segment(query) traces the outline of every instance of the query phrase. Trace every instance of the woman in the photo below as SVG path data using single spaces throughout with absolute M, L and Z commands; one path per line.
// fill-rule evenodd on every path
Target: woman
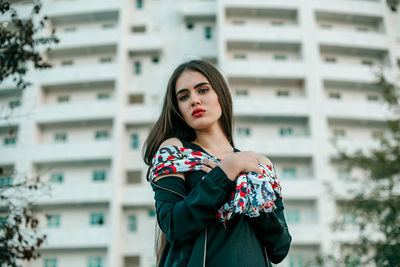
M 272 166 L 271 162 L 265 157 L 249 151 L 241 152 L 235 148 L 232 136 L 232 127 L 233 121 L 231 96 L 225 80 L 217 69 L 205 61 L 195 60 L 181 64 L 177 67 L 169 80 L 161 114 L 145 142 L 144 159 L 149 168 L 147 176 L 152 182 L 152 186 L 155 193 L 157 220 L 163 234 L 163 241 L 159 249 L 157 257 L 158 266 L 271 266 L 270 262 L 277 263 L 281 262 L 287 254 L 290 246 L 291 238 L 284 218 L 282 200 L 278 195 L 273 203 L 275 210 L 270 212 L 259 212 L 256 217 L 239 214 L 229 214 L 221 208 L 235 193 L 236 181 L 241 174 L 250 173 L 261 174 L 260 166 Z M 170 152 L 174 149 L 179 152 L 189 149 L 194 156 L 203 156 L 187 159 L 184 165 L 189 168 L 196 166 L 200 167 L 183 172 L 171 164 L 165 172 L 166 164 L 162 164 L 165 174 L 151 177 L 158 160 L 176 159 L 182 156 L 162 158 L 159 151 Z

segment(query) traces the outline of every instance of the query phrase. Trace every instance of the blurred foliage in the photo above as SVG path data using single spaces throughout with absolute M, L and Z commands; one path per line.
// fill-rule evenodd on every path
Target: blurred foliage
M 38 249 L 46 239 L 46 236 L 38 233 L 38 220 L 34 215 L 32 208 L 32 203 L 29 202 L 29 192 L 40 191 L 41 184 L 39 176 L 32 180 L 27 177 L 19 177 L 8 169 L 0 166 L 0 266 L 9 266 L 18 267 L 20 260 L 29 260 L 34 259 L 40 256 Z M 19 18 L 17 12 L 13 5 L 19 1 L 8 1 L 0 0 L 0 12 L 1 16 L 0 33 L 0 84 L 8 77 L 12 77 L 15 87 L 21 89 L 25 89 L 30 84 L 23 79 L 27 73 L 29 63 L 33 63 L 33 67 L 38 69 L 51 67 L 52 66 L 41 57 L 41 46 L 59 42 L 52 30 L 51 36 L 37 37 L 45 27 L 49 17 L 40 17 L 40 11 L 43 5 L 38 1 L 32 1 L 32 10 L 29 17 Z M 9 132 L 10 137 L 14 135 L 14 128 L 11 128 Z
M 353 153 L 348 153 L 339 148 L 339 161 L 350 170 L 354 168 L 360 170 L 365 174 L 361 177 L 354 177 L 351 181 L 353 185 L 350 196 L 341 202 L 341 207 L 354 216 L 354 225 L 359 233 L 358 239 L 353 242 L 342 244 L 345 248 L 342 252 L 341 262 L 348 266 L 364 266 L 371 264 L 378 266 L 400 266 L 400 121 L 399 88 L 385 79 L 384 75 L 380 73 L 377 84 L 381 89 L 386 105 L 394 116 L 390 117 L 386 122 L 388 133 L 377 137 L 380 145 L 376 148 L 366 151 L 358 150 Z
M 13 7 L 13 3 L 17 1 L 0 0 L 0 12 L 3 18 L 9 17 L 11 21 L 1 21 L 0 28 L 0 83 L 9 76 L 13 77 L 13 82 L 15 82 L 17 88 L 23 89 L 31 84 L 23 79 L 28 70 L 28 62 L 33 63 L 33 67 L 39 69 L 51 67 L 50 63 L 46 62 L 43 58 L 39 50 L 41 46 L 60 42 L 54 34 L 55 32 L 53 29 L 50 36 L 36 37 L 45 27 L 48 20 L 48 16 L 39 17 L 42 6 L 41 1 L 35 1 L 32 6 L 32 10 L 29 17 L 21 19 L 18 16 L 17 10 Z

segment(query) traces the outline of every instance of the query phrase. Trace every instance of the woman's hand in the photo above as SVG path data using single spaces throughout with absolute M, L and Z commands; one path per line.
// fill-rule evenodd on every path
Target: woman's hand
M 208 159 L 204 159 L 205 166 L 204 164 L 200 169 L 208 173 L 212 169 L 218 166 L 222 169 L 230 180 L 235 181 L 240 173 L 256 172 L 261 174 L 261 170 L 259 166 L 259 156 L 251 151 L 247 151 L 243 152 L 239 152 L 233 153 L 223 159 L 219 165 L 213 161 Z

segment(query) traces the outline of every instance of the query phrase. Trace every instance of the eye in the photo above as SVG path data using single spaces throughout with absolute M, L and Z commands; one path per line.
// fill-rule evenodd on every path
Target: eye
M 179 101 L 183 101 L 187 99 L 188 97 L 188 95 L 182 95 L 179 97 L 178 98 Z
M 209 89 L 207 88 L 203 88 L 198 91 L 200 94 L 203 94 L 209 91 Z

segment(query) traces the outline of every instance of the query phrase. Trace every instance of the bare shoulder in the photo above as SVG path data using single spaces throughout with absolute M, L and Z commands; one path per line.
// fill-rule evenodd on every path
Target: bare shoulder
M 171 138 L 165 140 L 160 144 L 159 148 L 161 148 L 167 146 L 172 146 L 170 145 L 175 146 L 181 147 L 183 146 L 182 142 L 177 138 L 175 137 Z
M 160 144 L 159 148 L 161 148 L 167 146 L 174 146 L 183 147 L 183 145 L 181 141 L 177 138 L 173 137 L 175 138 L 171 138 L 167 139 Z M 185 179 L 185 177 L 183 173 L 176 173 L 172 174 L 168 174 L 159 176 L 153 180 L 156 182 L 161 179 L 165 178 L 169 176 L 175 176 L 182 178 L 184 181 Z
M 257 154 L 259 162 L 264 165 L 272 165 L 272 163 L 270 159 L 263 155 L 259 154 Z

